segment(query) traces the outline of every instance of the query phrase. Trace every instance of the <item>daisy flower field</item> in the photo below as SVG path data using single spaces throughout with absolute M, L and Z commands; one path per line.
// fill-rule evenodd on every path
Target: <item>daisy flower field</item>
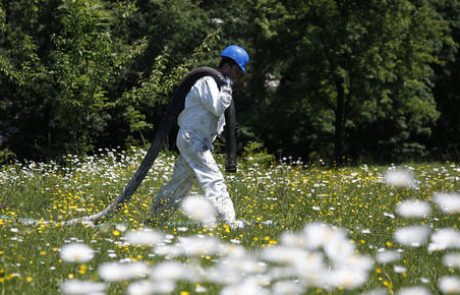
M 414 164 L 384 166 L 360 166 L 335 169 L 288 160 L 270 165 L 241 161 L 238 173 L 225 175 L 238 218 L 244 221 L 244 227 L 234 228 L 215 220 L 215 212 L 196 188 L 167 222 L 157 228 L 144 225 L 156 193 L 171 177 L 175 158 L 174 154 L 161 154 L 144 181 L 130 201 L 110 219 L 98 224 L 81 224 L 65 226 L 60 222 L 100 211 L 119 193 L 136 170 L 145 153 L 141 148 L 129 152 L 114 150 L 102 150 L 97 154 L 83 158 L 69 155 L 61 163 L 19 162 L 0 167 L 0 294 L 296 294 L 460 294 L 460 165 L 453 163 Z

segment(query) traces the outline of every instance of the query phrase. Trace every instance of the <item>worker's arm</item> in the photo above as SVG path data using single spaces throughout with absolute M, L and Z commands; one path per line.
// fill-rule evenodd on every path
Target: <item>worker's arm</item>
M 200 79 L 195 83 L 194 87 L 198 94 L 205 108 L 213 114 L 218 117 L 220 117 L 230 105 L 232 98 L 232 93 L 230 84 L 224 85 L 219 89 L 215 80 L 211 77 L 207 76 Z

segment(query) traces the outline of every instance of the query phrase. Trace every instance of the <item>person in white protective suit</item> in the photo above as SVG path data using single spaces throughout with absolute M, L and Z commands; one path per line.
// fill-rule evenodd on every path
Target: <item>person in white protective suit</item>
M 180 154 L 175 164 L 173 175 L 170 181 L 160 190 L 153 203 L 151 211 L 151 215 L 156 222 L 165 221 L 176 209 L 189 191 L 196 179 L 205 196 L 215 207 L 221 219 L 232 227 L 242 227 L 244 223 L 235 219 L 235 211 L 222 174 L 212 154 L 212 144 L 216 138 L 223 130 L 225 123 L 224 113 L 232 101 L 232 81 L 241 71 L 246 73 L 246 66 L 250 57 L 242 47 L 232 45 L 225 48 L 220 55 L 222 59 L 217 69 L 225 76 L 226 84 L 219 88 L 213 77 L 205 76 L 197 80 L 185 98 L 185 107 L 178 117 L 179 130 L 176 141 Z

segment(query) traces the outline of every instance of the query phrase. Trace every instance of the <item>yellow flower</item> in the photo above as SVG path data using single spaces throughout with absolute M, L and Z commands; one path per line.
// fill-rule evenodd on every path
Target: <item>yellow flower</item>
M 273 240 L 269 240 L 268 244 L 269 242 L 269 245 L 276 245 L 277 243 L 277 241 L 272 239 Z
M 393 285 L 391 281 L 389 281 L 385 280 L 383 283 L 384 286 L 388 289 L 392 289 L 393 287 Z
M 81 264 L 79 267 L 79 273 L 83 275 L 84 274 L 87 272 L 88 268 L 89 267 L 85 264 Z
M 230 233 L 230 226 L 226 224 L 223 225 L 223 226 L 226 233 Z

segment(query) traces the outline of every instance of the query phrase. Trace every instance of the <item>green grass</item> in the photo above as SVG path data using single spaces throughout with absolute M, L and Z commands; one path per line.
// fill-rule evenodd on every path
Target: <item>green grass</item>
M 352 294 L 383 287 L 391 293 L 405 286 L 424 286 L 434 294 L 438 294 L 437 281 L 443 275 L 459 275 L 458 270 L 443 266 L 441 262 L 444 252 L 428 253 L 425 245 L 417 249 L 398 245 L 393 238 L 393 233 L 399 227 L 412 224 L 428 224 L 433 230 L 446 227 L 459 228 L 459 215 L 443 215 L 433 203 L 431 217 L 415 220 L 405 219 L 396 215 L 395 208 L 398 201 L 415 198 L 430 202 L 434 192 L 455 192 L 460 190 L 459 176 L 460 166 L 451 163 L 435 164 L 417 164 L 402 166 L 413 170 L 419 189 L 393 188 L 382 183 L 381 177 L 388 167 L 368 166 L 332 169 L 322 167 L 280 164 L 273 167 L 241 164 L 237 175 L 227 175 L 227 182 L 238 218 L 253 221 L 273 221 L 271 225 L 253 224 L 240 231 L 230 231 L 222 225 L 213 230 L 190 224 L 185 232 L 177 230 L 188 219 L 178 211 L 171 219 L 171 223 L 160 230 L 175 236 L 188 236 L 199 233 L 213 235 L 225 242 L 238 240 L 241 245 L 252 251 L 278 244 L 280 236 L 285 231 L 300 231 L 306 223 L 323 222 L 346 229 L 358 252 L 373 258 L 379 249 L 402 249 L 402 260 L 385 265 L 375 262 L 366 283 L 354 290 L 309 288 L 307 294 Z M 37 226 L 23 225 L 14 220 L 20 216 L 55 221 L 64 220 L 97 212 L 119 193 L 136 169 L 142 157 L 140 151 L 130 154 L 110 152 L 84 159 L 68 157 L 65 167 L 54 163 L 29 163 L 4 166 L 0 172 L 0 214 L 9 218 L 0 221 L 0 294 L 59 294 L 59 283 L 70 278 L 100 281 L 96 267 L 102 263 L 128 258 L 154 265 L 164 260 L 161 256 L 152 257 L 150 249 L 130 247 L 120 243 L 123 233 L 115 229 L 117 224 L 125 224 L 130 229 L 138 229 L 148 213 L 152 200 L 158 190 L 171 176 L 174 159 L 173 155 L 162 155 L 128 205 L 102 226 L 90 227 L 81 225 L 66 227 L 43 224 Z M 70 264 L 62 261 L 59 256 L 60 247 L 68 240 L 80 240 L 96 250 L 95 258 L 86 264 Z M 110 284 L 107 294 L 125 294 L 129 282 Z M 182 281 L 174 291 L 194 293 L 196 284 Z M 204 284 L 210 293 L 219 293 L 220 286 Z M 395 265 L 407 267 L 407 272 L 397 274 L 394 270 Z M 211 265 L 214 258 L 205 256 L 202 260 L 203 265 Z M 109 257 L 108 253 L 115 253 L 116 257 Z M 397 216 L 393 219 L 386 212 Z

